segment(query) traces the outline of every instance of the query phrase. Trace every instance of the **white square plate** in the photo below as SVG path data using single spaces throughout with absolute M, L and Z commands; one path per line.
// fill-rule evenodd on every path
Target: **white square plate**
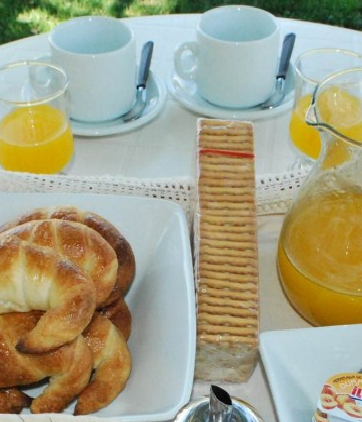
M 132 314 L 132 332 L 128 342 L 133 360 L 132 372 L 125 389 L 110 405 L 93 415 L 102 418 L 102 422 L 107 420 L 128 422 L 159 421 L 172 419 L 183 405 L 189 401 L 193 382 L 196 334 L 195 297 L 189 234 L 184 213 L 178 205 L 170 201 L 108 195 L 68 194 L 48 194 L 0 193 L 0 224 L 12 219 L 34 207 L 50 205 L 75 205 L 86 211 L 92 211 L 106 218 L 122 232 L 133 248 L 136 261 L 136 277 L 126 298 Z M 49 418 L 29 415 L 22 415 L 24 420 L 49 421 Z M 38 395 L 39 389 L 29 390 L 29 395 Z M 69 406 L 65 413 L 71 415 L 75 406 Z M 14 420 L 1 414 L 1 421 Z M 88 417 L 77 417 L 73 420 L 92 420 Z M 53 421 L 59 420 L 54 414 Z
M 356 372 L 362 368 L 361 342 L 362 334 L 362 324 L 355 325 L 307 328 L 267 332 L 260 334 L 260 350 L 278 416 L 280 422 L 310 422 L 316 407 L 318 399 L 325 381 L 332 375 L 344 372 Z

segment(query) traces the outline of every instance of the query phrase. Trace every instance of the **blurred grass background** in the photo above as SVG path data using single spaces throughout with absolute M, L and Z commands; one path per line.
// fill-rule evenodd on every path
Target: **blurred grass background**
M 251 0 L 247 1 L 199 0 L 0 0 L 0 44 L 48 31 L 58 23 L 72 17 L 84 15 L 106 15 L 118 17 L 129 17 L 147 15 L 179 13 L 199 13 L 219 5 L 232 4 L 241 4 L 252 5 L 267 10 L 277 16 L 281 17 L 294 18 L 349 28 L 358 30 L 362 30 L 362 0 Z

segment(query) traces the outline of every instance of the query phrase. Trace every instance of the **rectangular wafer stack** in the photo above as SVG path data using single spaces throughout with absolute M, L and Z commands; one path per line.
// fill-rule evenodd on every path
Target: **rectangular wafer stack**
M 252 375 L 257 359 L 259 331 L 258 262 L 255 191 L 254 150 L 252 124 L 247 122 L 207 119 L 198 119 L 198 146 L 198 207 L 195 219 L 194 241 L 195 251 L 195 275 L 197 286 L 197 346 L 195 378 L 201 380 L 240 382 L 245 381 Z

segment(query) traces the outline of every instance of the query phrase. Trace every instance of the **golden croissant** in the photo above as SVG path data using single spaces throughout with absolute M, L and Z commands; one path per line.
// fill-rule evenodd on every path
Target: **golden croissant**
M 0 231 L 6 230 L 14 226 L 25 223 L 32 220 L 53 219 L 60 219 L 78 222 L 91 228 L 101 234 L 114 249 L 118 259 L 118 271 L 117 280 L 114 291 L 110 296 L 107 304 L 118 298 L 119 294 L 125 295 L 129 288 L 135 276 L 135 258 L 131 246 L 118 229 L 107 220 L 95 213 L 91 212 L 84 212 L 78 208 L 73 206 L 50 206 L 36 208 L 22 215 L 18 218 L 5 224 L 4 226 L 0 227 Z
M 120 297 L 116 300 L 115 300 L 109 305 L 100 309 L 99 308 L 99 313 L 107 317 L 115 326 L 124 338 L 128 340 L 130 336 L 132 327 L 132 315 L 124 297 Z
M 97 308 L 106 302 L 114 288 L 117 276 L 118 264 L 116 253 L 107 241 L 96 231 L 82 224 L 71 221 L 66 221 L 54 219 L 47 219 L 45 220 L 35 220 L 14 227 L 0 234 L 0 240 L 2 236 L 15 236 L 22 240 L 25 240 L 36 245 L 52 248 L 57 253 L 69 259 L 87 273 L 92 279 L 95 285 L 97 298 Z
M 18 414 L 26 407 L 30 407 L 33 399 L 23 392 L 14 387 L 15 388 L 5 388 L 0 390 L 0 414 Z
M 107 317 L 95 312 L 91 322 L 86 329 L 83 334 L 88 345 L 92 353 L 93 365 L 95 372 L 92 380 L 83 391 L 79 394 L 74 414 L 81 415 L 93 413 L 111 403 L 124 388 L 129 377 L 131 369 L 131 358 L 126 341 L 122 335 L 111 322 Z
M 61 257 L 49 248 L 38 246 L 13 236 L 7 236 L 5 232 L 0 238 L 0 313 L 6 313 L 14 311 L 23 312 L 34 310 L 46 311 L 33 328 L 27 333 L 20 337 L 17 346 L 19 351 L 30 353 L 43 353 L 54 349 L 72 341 L 83 331 L 90 321 L 96 307 L 96 293 L 95 286 L 91 278 L 77 266 L 67 259 Z
M 19 386 L 26 386 L 50 377 L 48 384 L 40 395 L 32 400 L 30 408 L 33 413 L 46 413 L 61 412 L 88 384 L 91 374 L 93 362 L 90 350 L 83 336 L 79 336 L 69 344 L 49 353 L 39 355 L 35 354 L 24 354 L 19 352 L 15 346 L 20 338 L 35 327 L 42 315 L 38 310 L 26 313 L 12 313 L 0 315 L 0 357 L 1 361 L 0 382 L 0 388 L 4 389 Z M 19 407 L 29 406 L 30 401 L 14 388 L 10 396 L 14 404 L 7 410 L 20 411 Z M 3 390 L 0 394 L 0 404 L 5 395 L 10 394 Z M 6 411 L 5 404 L 0 410 Z

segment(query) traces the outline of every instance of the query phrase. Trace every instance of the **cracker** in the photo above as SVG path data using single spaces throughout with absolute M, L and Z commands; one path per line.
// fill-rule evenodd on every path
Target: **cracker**
M 198 305 L 200 307 L 200 311 L 207 311 L 211 314 L 214 314 L 222 312 L 228 314 L 240 316 L 253 317 L 258 317 L 258 309 L 245 308 L 239 307 L 235 301 L 231 299 L 225 300 L 221 307 L 218 298 L 206 296 L 208 295 L 203 295 L 200 299 Z
M 246 122 L 212 119 L 199 119 L 197 143 L 198 151 L 197 161 L 198 189 L 198 200 L 194 235 L 195 257 L 195 276 L 197 284 L 197 348 L 195 377 L 202 380 L 239 382 L 247 380 L 253 372 L 257 359 L 259 332 L 259 287 L 256 221 L 253 129 L 251 124 Z
M 222 256 L 242 258 L 247 257 L 251 258 L 255 258 L 255 253 L 253 249 L 240 249 L 225 247 L 224 248 L 214 247 L 212 245 L 202 244 L 199 249 L 201 254 L 216 256 Z

